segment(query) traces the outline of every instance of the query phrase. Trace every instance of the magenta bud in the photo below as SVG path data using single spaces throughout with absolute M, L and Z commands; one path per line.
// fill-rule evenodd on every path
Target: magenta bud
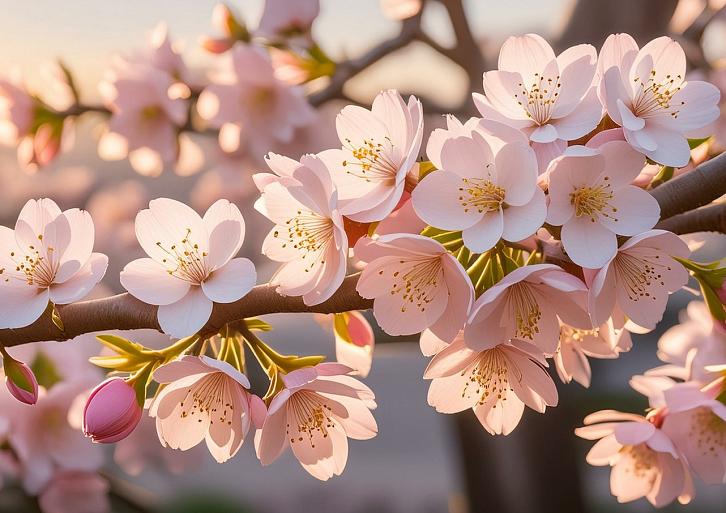
M 32 405 L 36 403 L 38 398 L 38 383 L 31 369 L 24 363 L 16 360 L 7 355 L 3 359 L 3 363 L 6 380 L 6 385 L 11 394 L 18 400 L 26 404 Z
M 142 417 L 142 409 L 137 400 L 135 389 L 122 378 L 111 378 L 98 385 L 92 392 L 86 403 L 84 410 L 83 429 L 86 436 L 96 443 L 115 443 L 127 437 L 136 427 Z

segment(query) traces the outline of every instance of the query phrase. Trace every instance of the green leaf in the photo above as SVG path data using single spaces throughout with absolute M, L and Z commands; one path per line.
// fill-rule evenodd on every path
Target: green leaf
M 57 370 L 54 361 L 50 358 L 42 351 L 38 351 L 30 366 L 38 382 L 38 384 L 48 390 L 62 379 Z
M 726 311 L 718 295 L 708 284 L 703 282 L 697 274 L 696 278 L 699 282 L 704 299 L 713 317 L 721 321 L 726 321 Z
M 139 344 L 115 335 L 103 334 L 96 337 L 103 345 L 120 354 L 131 355 L 139 357 L 145 357 L 144 351 L 144 347 Z

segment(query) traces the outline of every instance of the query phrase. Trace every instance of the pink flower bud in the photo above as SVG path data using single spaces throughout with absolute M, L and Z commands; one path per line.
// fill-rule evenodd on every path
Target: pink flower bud
M 36 404 L 38 397 L 38 383 L 31 369 L 24 363 L 16 360 L 7 355 L 3 359 L 4 370 L 6 378 L 6 385 L 11 394 L 18 400 L 26 404 Z
M 136 427 L 142 417 L 142 409 L 137 400 L 135 389 L 122 378 L 111 378 L 98 385 L 93 391 L 87 401 L 84 410 L 83 429 L 86 436 L 90 438 L 96 443 L 115 443 L 127 437 Z

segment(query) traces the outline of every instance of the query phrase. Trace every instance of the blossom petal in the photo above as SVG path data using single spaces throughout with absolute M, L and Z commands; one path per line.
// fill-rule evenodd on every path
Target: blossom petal
M 173 276 L 158 262 L 149 258 L 142 258 L 133 261 L 126 265 L 120 274 L 120 280 L 122 285 L 130 294 L 144 302 L 155 305 L 163 305 L 177 302 L 186 295 L 190 287 L 190 283 Z
M 236 301 L 246 295 L 256 283 L 257 276 L 254 264 L 249 259 L 243 258 L 236 258 L 231 260 L 222 267 L 213 272 L 201 285 L 205 295 L 214 302 L 223 303 L 230 303 Z
M 181 338 L 193 335 L 201 329 L 206 323 L 211 315 L 213 303 L 204 293 L 201 287 L 192 287 L 183 298 L 173 303 L 159 306 L 158 311 L 158 320 L 161 327 L 164 332 L 174 337 Z

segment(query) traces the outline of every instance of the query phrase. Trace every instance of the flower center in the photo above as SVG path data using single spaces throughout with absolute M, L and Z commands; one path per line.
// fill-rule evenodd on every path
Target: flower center
M 285 223 L 283 230 L 288 233 L 281 233 L 281 229 L 277 229 L 272 233 L 275 238 L 283 237 L 286 241 L 282 245 L 283 249 L 291 245 L 295 249 L 302 253 L 302 259 L 306 258 L 309 254 L 313 254 L 314 257 L 310 264 L 310 269 L 317 263 L 317 256 L 321 255 L 328 246 L 334 239 L 334 224 L 331 219 L 320 215 L 310 210 L 298 210 L 295 217 L 288 219 Z M 309 268 L 305 268 L 305 272 L 309 272 Z M 322 259 L 321 264 L 326 263 Z
M 402 303 L 401 312 L 405 313 L 409 307 L 415 307 L 423 313 L 426 309 L 427 305 L 432 302 L 436 294 L 442 267 L 441 259 L 437 256 L 434 257 L 425 257 L 407 262 L 403 259 L 398 262 L 402 265 L 407 264 L 411 267 L 392 271 L 392 284 L 389 294 L 394 295 L 400 294 Z M 380 269 L 378 274 L 382 276 L 386 272 Z
M 619 253 L 614 260 L 614 268 L 619 282 L 623 284 L 630 300 L 637 301 L 642 298 L 648 298 L 656 300 L 656 296 L 650 294 L 650 288 L 655 283 L 664 286 L 662 271 L 664 268 L 668 271 L 673 270 L 670 266 L 659 263 L 660 255 L 652 255 L 636 256 L 624 251 Z
M 297 424 L 297 437 L 291 436 L 290 429 L 290 423 L 287 424 L 286 431 L 292 444 L 302 442 L 307 438 L 312 448 L 315 448 L 315 436 L 321 436 L 327 439 L 329 429 L 334 427 L 330 413 L 332 412 L 331 408 L 322 402 L 320 396 L 313 392 L 303 390 L 296 393 L 291 396 L 288 404 L 288 410 L 291 414 L 290 421 Z
M 584 187 L 580 187 L 570 194 L 570 202 L 574 207 L 576 216 L 579 217 L 585 216 L 590 217 L 592 222 L 596 222 L 596 216 L 601 215 L 605 217 L 612 218 L 612 213 L 617 212 L 617 208 L 610 206 L 610 202 L 613 198 L 609 181 L 609 176 L 603 178 L 604 183 L 592 186 Z
M 536 335 L 539 331 L 538 323 L 542 315 L 537 299 L 532 289 L 529 285 L 520 282 L 513 285 L 509 288 L 509 294 L 508 303 L 511 317 L 514 318 L 516 326 L 514 338 L 533 340 Z
M 168 256 L 162 259 L 162 263 L 167 266 L 167 270 L 168 274 L 196 285 L 200 284 L 208 277 L 209 273 L 206 264 L 206 258 L 209 253 L 200 250 L 199 245 L 190 238 L 192 232 L 191 228 L 187 228 L 185 235 L 178 244 L 173 244 L 167 248 L 159 240 L 155 244 Z
M 675 119 L 678 117 L 679 111 L 671 108 L 671 104 L 674 94 L 681 90 L 681 86 L 683 77 L 680 75 L 673 76 L 668 74 L 661 82 L 655 82 L 656 70 L 652 70 L 649 77 L 644 81 L 639 77 L 634 77 L 634 82 L 637 88 L 632 103 L 632 109 L 635 116 L 645 118 L 657 114 L 662 111 L 667 111 L 667 113 Z M 685 105 L 685 101 L 681 101 L 679 106 Z
M 0 276 L 4 276 L 4 280 L 7 284 L 12 280 L 24 282 L 28 285 L 43 288 L 49 287 L 53 282 L 58 269 L 59 263 L 54 257 L 55 253 L 55 249 L 51 246 L 43 247 L 43 235 L 38 235 L 40 247 L 33 245 L 28 246 L 26 252 L 21 252 L 11 251 L 9 254 L 12 261 L 16 263 L 15 273 L 6 273 L 6 268 L 0 268 Z
M 505 196 L 505 190 L 488 180 L 480 178 L 462 178 L 463 185 L 458 189 L 461 194 L 458 199 L 465 212 L 468 212 L 471 208 L 475 209 L 480 213 L 485 213 L 493 211 L 497 211 L 501 209 Z M 488 163 L 487 167 L 492 165 Z
M 540 126 L 545 124 L 550 120 L 554 106 L 559 96 L 559 91 L 561 87 L 560 76 L 550 77 L 535 73 L 533 83 L 528 87 L 521 83 L 517 85 L 522 91 L 514 96 L 515 100 L 524 110 L 528 118 Z
M 465 373 L 469 371 L 469 377 L 462 391 L 462 397 L 466 397 L 472 394 L 478 398 L 477 404 L 482 405 L 491 399 L 492 396 L 496 396 L 495 404 L 491 407 L 495 408 L 497 403 L 505 401 L 507 393 L 510 388 L 508 378 L 508 361 L 499 349 L 495 349 L 484 351 L 475 365 L 469 370 L 462 371 Z
M 353 145 L 350 139 L 345 139 L 344 148 L 348 150 L 352 155 L 352 159 L 343 161 L 342 165 L 345 169 L 346 173 L 369 182 L 376 181 L 380 181 L 390 185 L 394 185 L 396 176 L 398 172 L 398 167 L 392 158 L 393 144 L 389 138 L 385 137 L 383 143 L 376 142 L 373 138 L 364 140 L 362 145 L 357 147 Z
M 146 121 L 151 121 L 157 118 L 162 112 L 161 108 L 156 105 L 150 105 L 141 109 L 140 114 L 142 119 Z
M 194 415 L 198 422 L 202 422 L 205 416 L 209 418 L 210 424 L 217 422 L 224 424 L 231 425 L 235 414 L 228 379 L 222 372 L 213 372 L 190 387 L 181 403 L 180 418 L 186 418 Z
M 619 451 L 622 456 L 629 458 L 630 464 L 625 471 L 627 474 L 631 474 L 633 478 L 642 479 L 647 479 L 650 483 L 654 482 L 657 476 L 657 469 L 658 465 L 656 453 L 644 444 L 639 444 L 632 446 L 624 446 Z

